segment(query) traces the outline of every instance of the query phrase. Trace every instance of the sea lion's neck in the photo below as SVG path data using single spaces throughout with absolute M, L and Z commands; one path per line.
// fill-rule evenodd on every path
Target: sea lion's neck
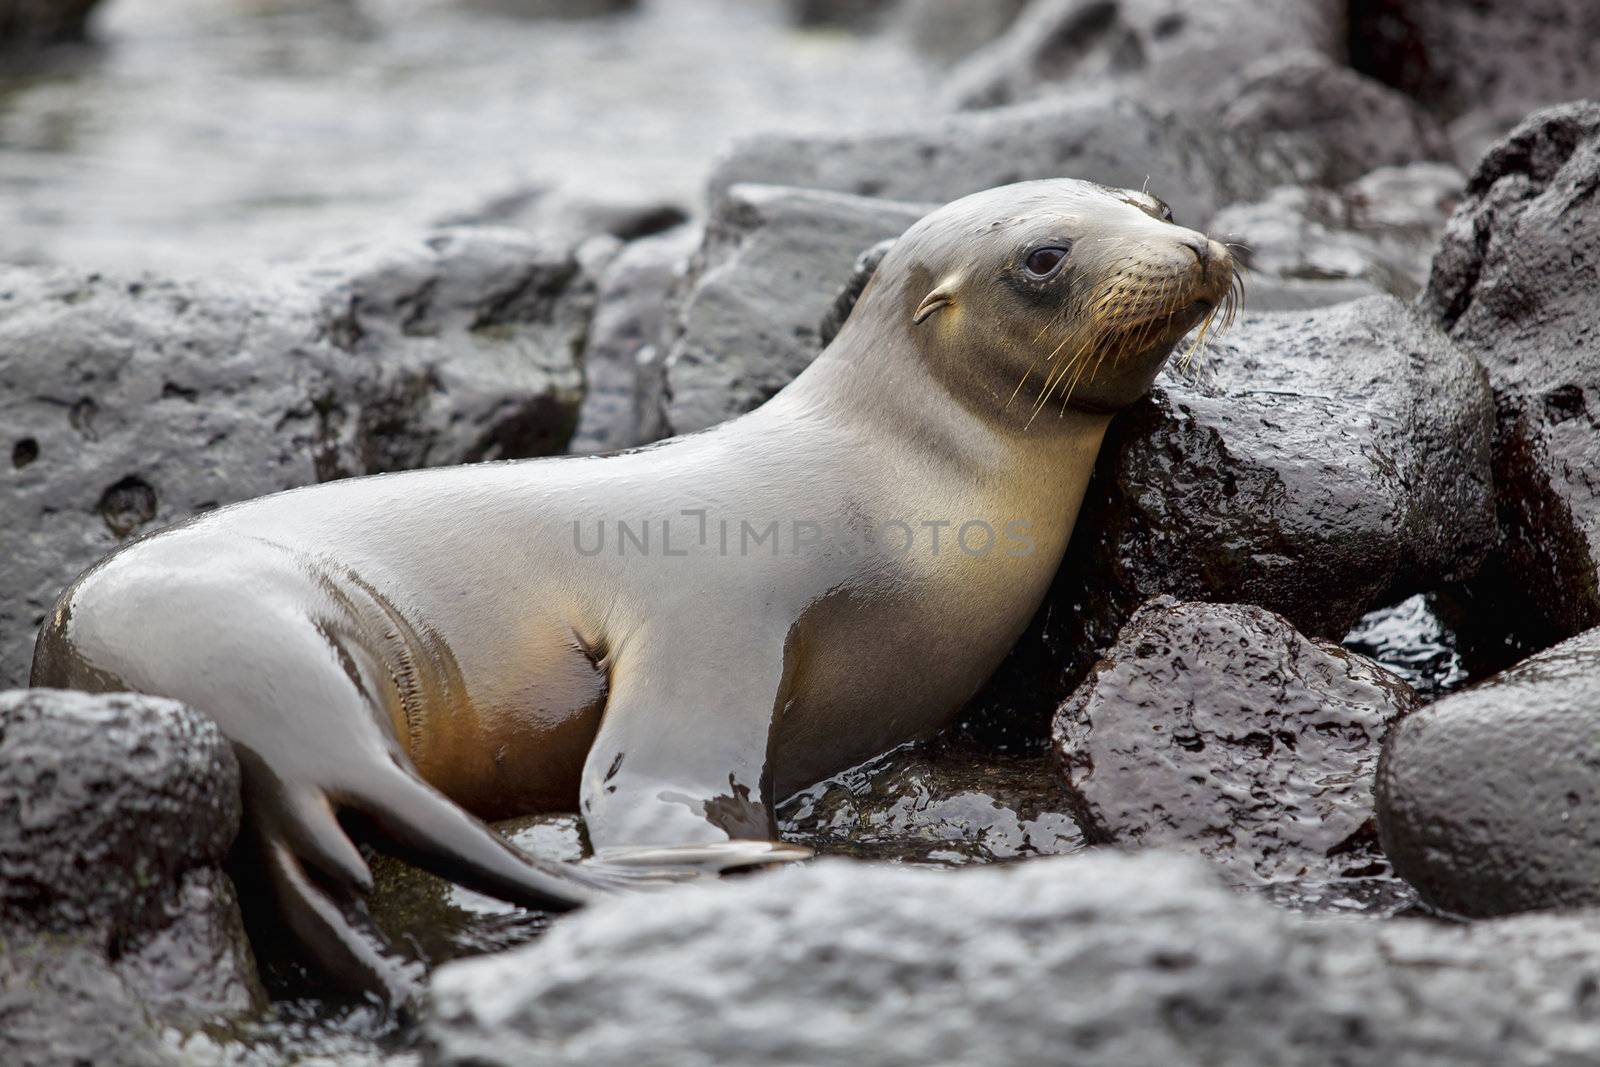
M 831 346 L 760 412 L 775 423 L 803 433 L 811 447 L 893 467 L 894 479 L 933 479 L 947 486 L 963 486 L 993 506 L 1027 503 L 1069 517 L 1075 514 L 1111 415 L 1051 407 L 1030 423 L 1022 396 L 1009 411 L 1005 400 L 953 390 L 941 376 L 929 373 L 915 347 L 892 331 L 851 330 L 848 323 Z

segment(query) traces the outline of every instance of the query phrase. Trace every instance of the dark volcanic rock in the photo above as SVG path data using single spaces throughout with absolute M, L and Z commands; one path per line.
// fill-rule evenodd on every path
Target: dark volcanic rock
M 751 186 L 731 189 L 720 198 L 674 307 L 665 366 L 665 425 L 676 434 L 702 429 L 758 407 L 801 372 L 821 350 L 820 330 L 837 294 L 850 279 L 859 254 L 879 241 L 897 236 L 931 209 L 931 205 L 907 204 L 805 189 Z
M 1536 107 L 1600 94 L 1600 6 L 1586 0 L 1349 0 L 1351 60 L 1356 67 L 1418 98 L 1435 113 L 1456 121 L 1460 160 L 1470 164 L 1492 140 Z
M 951 77 L 947 95 L 961 107 L 997 107 L 1073 90 L 1117 90 L 1160 107 L 1192 112 L 1206 110 L 1229 98 L 1228 76 L 1265 56 L 1301 50 L 1339 60 L 1344 49 L 1338 7 L 1318 0 L 1212 0 L 1204 5 L 1177 0 L 1039 0 L 998 40 L 966 61 Z
M 1278 616 L 1261 608 L 1157 599 L 1139 610 L 1077 691 L 1059 708 L 1053 729 L 1055 749 L 1080 825 L 1092 841 L 1195 851 L 1222 865 L 1231 880 L 1247 884 L 1303 878 L 1368 875 L 1383 858 L 1377 849 L 1371 788 L 1387 724 L 1416 704 L 1415 692 L 1395 675 L 1336 645 L 1309 641 Z
M 1413 310 L 1385 296 L 1328 308 L 1250 317 L 1186 369 L 1169 364 L 1151 395 L 1113 419 L 1061 570 L 1030 630 L 970 712 L 970 724 L 1026 737 L 1073 687 L 1137 607 L 1153 595 L 1254 604 L 1276 611 L 1309 636 L 1336 641 L 1370 608 L 1474 574 L 1495 540 L 1489 454 L 1493 412 L 1481 368 Z
M 1382 168 L 1336 190 L 1281 185 L 1258 202 L 1227 207 L 1213 219 L 1212 230 L 1222 239 L 1239 242 L 1249 263 L 1247 302 L 1251 310 L 1284 310 L 1328 305 L 1382 292 L 1410 301 L 1426 282 L 1437 240 L 1466 183 L 1463 175 L 1449 164 L 1417 163 L 1402 167 Z
M 1506 628 L 1524 628 L 1541 647 L 1600 623 L 1600 374 L 1600 305 L 1595 274 L 1600 248 L 1600 104 L 1584 103 L 1553 108 L 1534 115 L 1482 160 L 1446 230 L 1423 301 L 1457 342 L 1486 366 L 1498 405 L 1495 474 L 1503 545 L 1490 576 L 1490 597 Z
M 903 746 L 786 799 L 777 812 L 785 839 L 810 846 L 821 854 L 948 866 L 1071 853 L 1083 848 L 1083 837 L 1068 811 L 1068 799 L 1043 756 L 997 756 L 945 738 L 929 744 Z
M 23 47 L 78 40 L 84 37 L 89 18 L 100 0 L 0 0 L 0 51 L 16 45 Z
M 899 1065 L 1072 1063 L 1077 1067 L 1226 1064 L 1230 1067 L 1333 1067 L 1356 1064 L 1510 1067 L 1591 1062 L 1600 1052 L 1592 1017 L 1600 944 L 1594 917 L 1531 917 L 1458 928 L 1425 921 L 1307 920 L 1224 890 L 1196 860 L 1098 852 L 951 873 L 835 861 L 660 894 L 645 908 L 630 900 L 610 901 L 565 920 L 537 944 L 495 957 L 449 965 L 435 975 L 424 1059 L 435 1067 L 586 1064 Z
M 660 344 L 668 317 L 668 296 L 679 282 L 700 239 L 697 230 L 683 226 L 668 233 L 628 243 L 599 273 L 596 307 L 587 336 L 583 358 L 586 388 L 578 426 L 568 449 L 575 453 L 594 453 L 629 447 L 650 439 L 640 424 L 641 399 L 640 364 L 651 361 L 652 354 L 644 351 Z
M 80 950 L 99 953 L 102 967 L 117 977 L 87 983 L 106 990 L 119 983 L 165 1021 L 192 1024 L 256 1007 L 259 996 L 231 885 L 220 871 L 241 819 L 237 768 L 231 748 L 210 720 L 172 701 L 129 694 L 91 695 L 51 690 L 14 690 L 0 694 L 0 938 L 31 946 L 34 957 L 59 953 L 73 972 Z
M 1390 733 L 1378 775 L 1379 824 L 1383 844 L 1397 872 L 1415 885 L 1429 903 L 1460 915 L 1483 916 L 1546 908 L 1600 905 L 1600 632 L 1599 628 L 1566 641 L 1473 688 L 1442 699 L 1405 719 Z
M 718 167 L 710 181 L 714 197 L 739 181 L 784 184 L 920 202 L 946 202 L 979 190 L 1023 180 L 1069 176 L 1121 187 L 1148 188 L 1168 202 L 1183 225 L 1202 226 L 1222 204 L 1249 200 L 1293 176 L 1288 163 L 1253 159 L 1226 135 L 1200 125 L 1160 117 L 1130 100 L 1094 94 L 989 111 L 943 116 L 911 128 L 885 132 L 816 137 L 771 135 L 743 141 Z
M 229 502 L 350 474 L 560 452 L 573 428 L 582 391 L 579 357 L 594 290 L 571 252 L 509 231 L 445 231 L 325 261 L 256 286 L 112 278 L 66 270 L 0 269 L 0 454 L 11 457 L 0 481 L 0 685 L 26 683 L 35 631 L 62 588 L 84 568 L 128 537 Z

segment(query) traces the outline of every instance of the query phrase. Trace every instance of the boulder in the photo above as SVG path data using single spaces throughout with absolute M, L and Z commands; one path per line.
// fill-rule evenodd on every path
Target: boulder
M 1355 67 L 1417 98 L 1435 114 L 1451 121 L 1459 160 L 1467 166 L 1533 108 L 1600 94 L 1600 9 L 1588 0 L 1387 0 L 1350 0 L 1350 58 Z
M 807 845 L 821 854 L 946 866 L 996 862 L 1079 851 L 1085 843 L 1048 761 L 1042 756 L 995 756 L 948 738 L 922 745 L 905 745 L 788 798 L 776 811 L 785 840 Z
M 85 37 L 89 19 L 100 0 L 0 0 L 0 50 L 46 45 L 66 41 L 77 41 Z
M 747 186 L 733 188 L 720 197 L 673 306 L 666 343 L 664 421 L 671 433 L 693 432 L 758 407 L 801 372 L 823 348 L 819 333 L 838 293 L 850 279 L 859 253 L 885 238 L 896 237 L 933 207 L 804 189 Z
M 448 965 L 435 974 L 424 1030 L 424 1061 L 434 1067 L 508 1067 L 515 1064 L 853 1064 L 862 1067 L 972 1063 L 1070 1063 L 1083 1067 L 1225 1064 L 1235 1067 L 1321 1067 L 1372 1063 L 1497 1067 L 1587 1062 L 1600 1055 L 1600 1035 L 1591 1023 L 1600 939 L 1595 917 L 1531 917 L 1456 928 L 1426 921 L 1309 920 L 1229 892 L 1196 860 L 1151 853 L 1129 856 L 1100 852 L 952 872 L 824 860 L 804 867 L 664 892 L 643 909 L 630 900 L 611 900 L 561 922 L 543 940 L 512 952 Z
M 1281 617 L 1258 607 L 1154 599 L 1135 613 L 1110 649 L 1055 715 L 1053 744 L 1078 822 L 1091 841 L 1139 847 L 1163 847 L 1198 852 L 1222 867 L 1231 881 L 1242 884 L 1370 875 L 1385 868 L 1375 834 L 1373 783 L 1382 740 L 1389 723 L 1416 705 L 1416 694 L 1397 676 L 1338 645 L 1306 639 Z
M 1115 90 L 1162 108 L 1186 111 L 1208 110 L 1227 98 L 1228 76 L 1265 56 L 1300 50 L 1340 60 L 1344 45 L 1338 5 L 1315 0 L 1219 0 L 1201 6 L 1180 0 L 1038 0 L 995 42 L 966 60 L 951 76 L 946 91 L 950 103 L 967 108 L 997 107 L 1076 90 Z
M 577 428 L 569 445 L 570 452 L 584 454 L 627 448 L 654 438 L 640 425 L 641 395 L 647 388 L 640 380 L 641 355 L 647 364 L 652 356 L 644 350 L 658 346 L 666 328 L 669 296 L 678 285 L 701 238 L 697 228 L 681 227 L 670 232 L 628 243 L 599 273 L 596 306 L 585 343 L 583 356 L 586 390 Z
M 1600 628 L 1565 641 L 1472 688 L 1444 698 L 1409 716 L 1392 731 L 1383 753 L 1377 791 L 1382 842 L 1395 867 L 1434 906 L 1462 916 L 1489 916 L 1545 908 L 1589 907 L 1600 903 Z
M 1170 362 L 1150 396 L 1115 417 L 1105 440 L 1061 570 L 1030 628 L 968 713 L 968 725 L 1006 743 L 1043 735 L 1045 718 L 1077 684 L 1138 606 L 1155 595 L 1259 605 L 1279 614 L 1310 637 L 1337 641 L 1370 608 L 1473 575 L 1495 538 L 1489 456 L 1493 409 L 1481 368 L 1417 312 L 1389 296 L 1307 311 L 1250 316 L 1187 366 Z
M 1437 241 L 1465 186 L 1465 177 L 1449 163 L 1416 163 L 1401 167 L 1384 167 L 1335 190 L 1285 184 L 1258 201 L 1224 208 L 1213 220 L 1212 229 L 1221 239 L 1236 243 L 1248 263 L 1247 306 L 1256 311 L 1285 310 L 1329 305 L 1383 292 L 1410 302 L 1426 282 Z
M 1223 204 L 1249 200 L 1294 177 L 1290 166 L 1277 158 L 1255 159 L 1229 136 L 1205 126 L 1162 117 L 1137 102 L 1103 93 L 1093 93 L 993 110 L 931 117 L 915 125 L 888 131 L 816 136 L 766 135 L 739 142 L 711 175 L 713 199 L 738 182 L 782 184 L 918 202 L 944 203 L 983 189 L 1024 180 L 1068 176 L 1120 187 L 1147 188 L 1167 201 L 1182 224 L 1202 227 Z
M 347 253 L 254 284 L 111 277 L 64 269 L 0 269 L 0 417 L 11 465 L 0 487 L 0 684 L 25 684 L 36 630 L 60 591 L 76 574 L 129 537 L 229 502 L 345 475 L 560 452 L 575 425 L 583 387 L 579 355 L 592 304 L 593 285 L 570 250 L 507 231 L 457 229 Z
M 1600 484 L 1593 475 L 1600 463 L 1600 365 L 1593 357 L 1600 326 L 1595 274 L 1600 249 L 1600 104 L 1580 103 L 1548 109 L 1532 116 L 1482 160 L 1447 226 L 1422 302 L 1457 343 L 1483 363 L 1493 387 L 1497 410 L 1494 468 L 1502 542 L 1483 597 L 1505 630 L 1521 630 L 1537 648 L 1600 624 Z
M 77 998 L 105 993 L 117 1013 L 126 1014 L 129 1000 L 164 1023 L 191 1026 L 249 1012 L 262 1002 L 231 884 L 221 870 L 240 824 L 239 771 L 231 747 L 211 720 L 173 701 L 130 694 L 98 695 L 39 689 L 0 692 L 0 939 L 19 953 L 0 981 L 0 1002 L 26 1017 L 47 1021 L 53 1009 L 45 996 L 62 996 L 63 1025 L 73 1017 Z M 61 989 L 32 984 L 25 976 L 53 971 L 62 969 Z

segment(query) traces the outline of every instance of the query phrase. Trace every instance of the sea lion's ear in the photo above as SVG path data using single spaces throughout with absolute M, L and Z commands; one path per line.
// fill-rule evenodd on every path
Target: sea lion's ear
M 953 302 L 953 295 L 947 284 L 941 284 L 928 294 L 919 305 L 912 317 L 913 325 L 919 325 L 937 311 Z

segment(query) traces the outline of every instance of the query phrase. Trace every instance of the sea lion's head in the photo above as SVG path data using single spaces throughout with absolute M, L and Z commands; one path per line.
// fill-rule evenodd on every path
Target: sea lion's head
M 1048 407 L 1113 412 L 1144 395 L 1175 345 L 1198 325 L 1231 318 L 1239 295 L 1234 259 L 1225 245 L 1177 224 L 1165 204 L 1151 194 L 1058 178 L 990 189 L 949 204 L 921 220 L 896 242 L 876 272 L 886 291 L 870 295 L 889 304 L 923 360 L 965 404 L 1004 409 L 1010 420 L 1027 427 Z

